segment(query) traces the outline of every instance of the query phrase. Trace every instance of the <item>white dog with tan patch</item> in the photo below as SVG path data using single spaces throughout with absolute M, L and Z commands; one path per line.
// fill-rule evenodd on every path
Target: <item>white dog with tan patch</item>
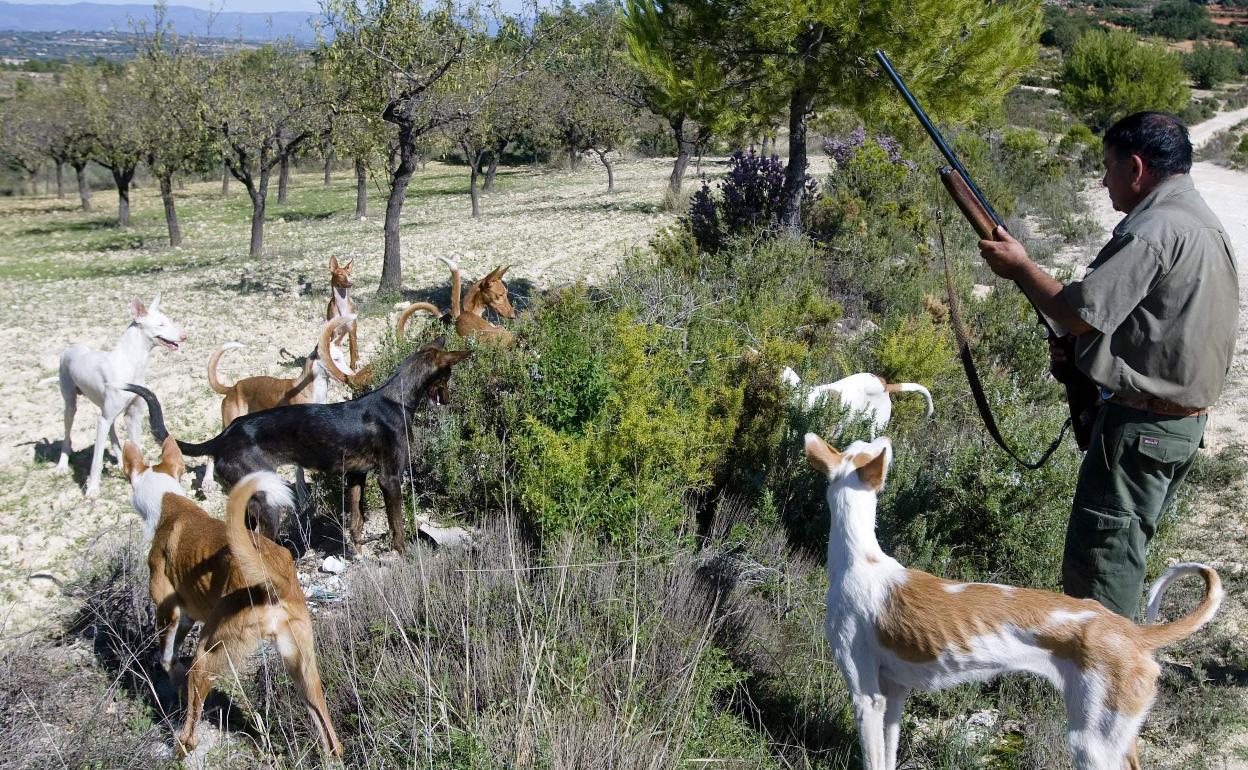
M 1074 766 L 1080 770 L 1140 769 L 1135 739 L 1153 700 L 1159 668 L 1151 656 L 1155 650 L 1190 636 L 1214 616 L 1224 595 L 1217 572 L 1203 564 L 1180 564 L 1172 568 L 1150 588 L 1148 623 L 1155 621 L 1165 590 L 1176 577 L 1196 573 L 1205 580 L 1205 594 L 1195 611 L 1169 624 L 1139 626 L 1092 600 L 1075 599 L 1047 591 L 992 584 L 958 583 L 905 567 L 882 552 L 875 535 L 876 502 L 891 463 L 891 444 L 887 438 L 855 443 L 840 453 L 814 434 L 805 435 L 805 451 L 811 466 L 828 478 L 827 497 L 831 518 L 827 556 L 828 588 L 826 634 L 851 695 L 866 770 L 895 770 L 903 704 L 911 689 L 937 690 L 1014 671 L 1030 672 L 1050 680 L 1063 694 L 1068 718 L 1068 745 Z

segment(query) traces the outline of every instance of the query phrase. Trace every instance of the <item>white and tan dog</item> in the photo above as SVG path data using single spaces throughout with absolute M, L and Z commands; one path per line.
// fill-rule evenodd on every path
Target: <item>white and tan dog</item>
M 814 434 L 806 434 L 805 452 L 812 467 L 826 478 L 831 521 L 827 556 L 828 588 L 826 634 L 850 691 L 866 770 L 895 770 L 903 705 L 910 689 L 937 690 L 1014 671 L 1030 672 L 1048 679 L 1063 694 L 1068 718 L 1068 747 L 1077 770 L 1137 770 L 1136 736 L 1153 700 L 1159 668 L 1151 656 L 1155 650 L 1191 635 L 1214 616 L 1224 595 L 1217 572 L 1202 564 L 1181 564 L 1172 568 L 1151 587 L 1147 620 L 1154 622 L 1167 586 L 1180 575 L 1198 574 L 1205 580 L 1205 595 L 1196 610 L 1169 624 L 1139 626 L 1090 599 L 1079 600 L 1046 591 L 991 584 L 953 582 L 905 567 L 882 552 L 874 534 L 877 499 L 892 459 L 889 439 L 855 443 L 840 453 Z
M 806 409 L 812 409 L 823 400 L 836 397 L 841 405 L 852 414 L 860 414 L 869 418 L 872 424 L 872 435 L 877 436 L 887 427 L 891 419 L 892 409 L 891 395 L 900 392 L 916 392 L 921 394 L 926 402 L 926 417 L 934 416 L 934 407 L 931 395 L 927 388 L 917 383 L 890 383 L 882 377 L 869 373 L 857 373 L 828 384 L 813 386 L 805 395 L 804 401 Z M 803 382 L 792 368 L 785 366 L 780 375 L 780 381 L 797 390 L 803 389 Z
M 65 435 L 56 469 L 57 473 L 67 473 L 71 444 L 71 433 L 79 394 L 84 395 L 100 408 L 93 456 L 85 494 L 90 498 L 98 495 L 106 437 L 110 442 L 120 463 L 121 448 L 113 423 L 124 410 L 127 414 L 129 439 L 140 444 L 143 403 L 132 394 L 122 391 L 121 387 L 128 383 L 142 384 L 151 349 L 159 345 L 176 352 L 187 338 L 174 323 L 159 310 L 161 294 L 157 294 L 146 308 L 137 298 L 130 303 L 132 321 L 112 351 L 98 352 L 78 343 L 68 348 L 61 354 L 58 380 L 64 403 L 64 423 Z

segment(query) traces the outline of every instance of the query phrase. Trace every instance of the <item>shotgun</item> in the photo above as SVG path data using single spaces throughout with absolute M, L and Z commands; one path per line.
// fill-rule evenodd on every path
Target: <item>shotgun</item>
M 993 240 L 995 227 L 1005 227 L 1002 221 L 903 81 L 883 51 L 876 49 L 876 57 L 887 75 L 949 165 L 941 167 L 938 172 L 942 183 L 960 211 L 982 240 Z M 1098 407 L 1099 388 L 1074 364 L 1074 336 L 1058 335 L 1046 317 L 1026 293 L 1022 292 L 1032 307 L 1049 340 L 1065 352 L 1066 362 L 1051 366 L 1053 377 L 1064 386 L 1070 413 L 1070 424 L 1080 450 L 1086 450 L 1091 442 L 1093 425 Z M 997 433 L 985 400 L 977 392 L 976 401 L 991 433 Z M 968 376 L 977 381 L 968 352 L 963 354 Z M 993 438 L 1013 455 L 998 436 Z

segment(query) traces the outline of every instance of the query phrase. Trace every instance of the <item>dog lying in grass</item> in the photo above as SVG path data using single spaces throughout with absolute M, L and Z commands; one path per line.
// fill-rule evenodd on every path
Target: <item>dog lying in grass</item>
M 162 446 L 162 461 L 157 466 L 147 466 L 139 446 L 128 440 L 123 449 L 123 468 L 132 485 L 133 505 L 143 518 L 145 537 L 151 542 L 148 560 L 150 575 L 149 590 L 156 609 L 156 626 L 161 638 L 161 665 L 169 673 L 179 644 L 191 620 L 203 624 L 192 664 L 186 678 L 187 714 L 178 742 L 180 750 L 189 754 L 197 745 L 197 730 L 205 699 L 216 679 L 236 669 L 264 638 L 276 646 L 303 699 L 325 752 L 342 757 L 342 748 L 331 723 L 316 662 L 311 620 L 289 551 L 245 528 L 246 507 L 253 496 L 261 493 L 276 504 L 292 505 L 289 489 L 275 474 L 263 470 L 240 478 L 228 498 L 224 523 L 205 512 L 186 497 L 179 480 L 185 466 L 176 442 L 165 432 L 159 406 L 149 390 L 137 388 L 151 406 L 152 431 Z
M 808 432 L 804 449 L 810 465 L 827 479 L 827 500 L 831 516 L 827 563 L 828 580 L 826 633 L 851 695 L 866 770 L 896 770 L 902 710 L 910 689 L 937 690 L 1018 670 L 1044 676 L 1062 692 L 1067 712 L 1069 752 L 1077 770 L 1138 770 L 1137 735 L 1153 701 L 1159 669 L 1152 656 L 1156 650 L 1190 636 L 1213 618 L 1224 596 L 1217 572 L 1203 564 L 1182 564 L 1169 569 L 1150 589 L 1147 622 L 1154 623 L 1166 590 L 1177 577 L 1191 574 L 1203 577 L 1206 593 L 1194 611 L 1172 623 L 1139 626 L 1090 599 L 1075 599 L 1051 592 L 1003 585 L 953 582 L 905 567 L 882 552 L 875 535 L 877 496 L 883 487 L 891 461 L 891 444 L 887 438 L 854 443 L 841 453 Z
M 406 548 L 405 524 L 401 492 L 401 481 L 409 465 L 409 435 L 412 416 L 434 390 L 444 386 L 454 365 L 471 355 L 470 351 L 444 351 L 445 339 L 439 338 L 411 354 L 401 362 L 389 380 L 371 392 L 349 401 L 331 404 L 301 404 L 284 406 L 242 416 L 214 438 L 199 444 L 177 441 L 183 455 L 213 457 L 218 478 L 229 488 L 249 473 L 289 465 L 345 476 L 347 505 L 353 543 L 362 544 L 364 516 L 363 486 L 367 472 L 376 472 L 385 503 L 393 545 L 401 554 Z M 276 538 L 281 511 L 253 499 L 250 511 L 262 533 Z M 155 395 L 137 390 L 153 406 L 152 419 L 158 414 Z

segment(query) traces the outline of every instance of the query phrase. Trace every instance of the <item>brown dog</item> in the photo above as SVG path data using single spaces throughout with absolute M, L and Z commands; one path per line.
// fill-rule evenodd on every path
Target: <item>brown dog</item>
M 349 296 L 349 291 L 353 284 L 350 277 L 354 259 L 341 266 L 335 255 L 331 257 L 329 265 L 331 276 L 331 298 L 327 306 L 326 321 L 339 317 L 356 315 L 356 308 Z M 357 343 L 357 325 L 353 319 L 349 328 L 349 367 L 353 370 L 357 369 L 359 361 L 359 353 Z
M 461 275 L 459 267 L 454 261 L 440 257 L 451 270 L 451 309 L 448 316 L 454 322 L 457 333 L 462 337 L 476 336 L 481 341 L 492 345 L 509 346 L 514 339 L 511 332 L 486 320 L 483 315 L 486 308 L 492 309 L 502 317 L 509 319 L 515 319 L 515 312 L 509 301 L 508 290 L 502 278 L 510 266 L 499 266 L 482 279 L 471 285 L 461 303 Z M 444 316 L 443 312 L 430 303 L 418 302 L 409 306 L 400 314 L 396 326 L 396 337 L 403 338 L 406 324 L 411 315 L 418 311 L 425 311 L 437 316 Z
M 319 345 L 307 356 L 302 372 L 296 378 L 279 378 L 261 375 L 240 379 L 230 386 L 224 386 L 219 380 L 216 372 L 220 358 L 226 350 L 244 347 L 238 343 L 228 343 L 212 353 L 207 363 L 207 374 L 210 387 L 224 398 L 221 403 L 222 429 L 226 428 L 237 418 L 250 413 L 287 404 L 326 403 L 331 377 L 343 382 L 355 375 L 342 372 L 346 364 L 341 348 L 335 343 L 347 333 L 346 326 L 354 330 L 354 315 L 345 317 L 328 321 L 322 326 Z M 210 489 L 216 486 L 213 463 L 209 460 L 202 487 Z
M 123 450 L 123 467 L 133 486 L 133 505 L 145 519 L 145 531 L 151 539 L 149 592 L 156 607 L 156 626 L 162 637 L 162 667 L 170 671 L 184 619 L 204 623 L 192 665 L 187 674 L 187 715 L 178 742 L 183 753 L 193 751 L 204 701 L 216 678 L 231 671 L 253 652 L 262 637 L 274 643 L 294 681 L 317 730 L 323 750 L 341 758 L 342 749 L 329 717 L 315 658 L 311 621 L 290 553 L 263 536 L 245 529 L 246 505 L 255 494 L 263 494 L 276 505 L 292 505 L 291 494 L 279 477 L 270 472 L 255 472 L 241 479 L 228 496 L 226 522 L 211 517 L 186 497 L 178 480 L 184 468 L 181 452 L 168 433 L 162 439 L 162 463 L 148 467 L 138 446 L 127 440 Z

